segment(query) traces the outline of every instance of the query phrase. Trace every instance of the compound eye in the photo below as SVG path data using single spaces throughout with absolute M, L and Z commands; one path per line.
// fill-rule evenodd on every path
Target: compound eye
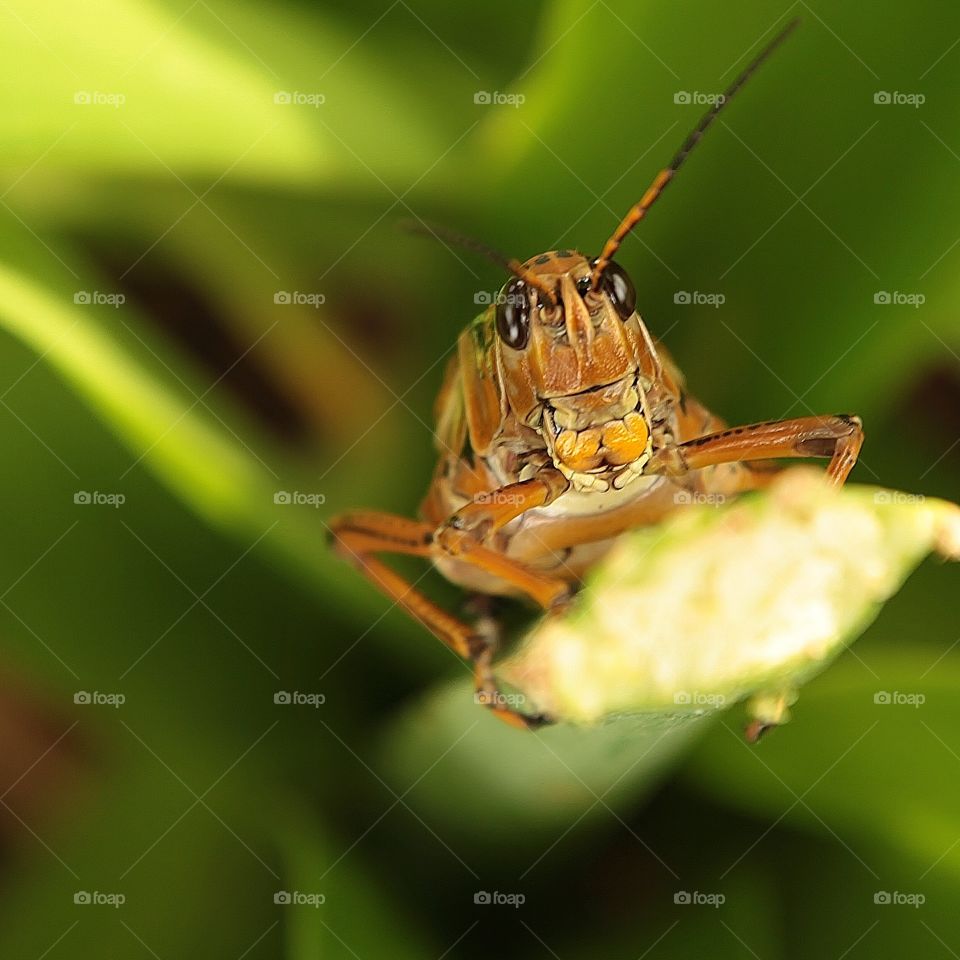
M 528 342 L 530 329 L 530 306 L 527 288 L 523 280 L 516 278 L 507 283 L 499 293 L 496 309 L 496 329 L 502 341 L 509 347 L 519 350 L 524 348 Z
M 633 284 L 626 272 L 617 264 L 611 260 L 606 267 L 601 277 L 600 287 L 609 298 L 621 319 L 625 321 L 634 313 L 636 305 L 636 292 Z

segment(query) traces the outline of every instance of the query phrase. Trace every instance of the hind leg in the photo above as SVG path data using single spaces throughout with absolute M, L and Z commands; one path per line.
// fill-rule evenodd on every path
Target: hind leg
M 338 553 L 354 565 L 387 596 L 428 629 L 453 651 L 473 664 L 477 700 L 499 718 L 515 726 L 532 729 L 551 721 L 545 716 L 524 714 L 512 706 L 509 698 L 500 692 L 497 686 L 492 665 L 497 636 L 483 620 L 474 627 L 446 612 L 383 562 L 376 554 L 391 553 L 433 558 L 437 549 L 433 530 L 429 525 L 386 513 L 365 512 L 342 515 L 330 522 L 334 546 Z

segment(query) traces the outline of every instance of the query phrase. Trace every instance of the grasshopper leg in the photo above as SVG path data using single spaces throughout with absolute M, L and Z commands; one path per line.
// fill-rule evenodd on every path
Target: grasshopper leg
M 654 453 L 645 472 L 679 476 L 689 471 L 724 463 L 758 461 L 780 458 L 811 457 L 830 457 L 826 475 L 837 487 L 844 483 L 857 460 L 864 436 L 860 419 L 850 415 L 815 416 L 753 424 L 712 433 L 675 445 L 662 448 Z
M 478 497 L 471 503 L 459 510 L 437 529 L 435 543 L 444 556 L 470 564 L 507 583 L 531 598 L 546 610 L 560 610 L 572 596 L 572 588 L 569 582 L 561 578 L 542 574 L 486 545 L 496 532 L 531 508 L 549 504 L 568 488 L 570 482 L 558 471 L 547 466 L 531 479 L 510 484 Z
M 490 631 L 478 631 L 442 609 L 376 556 L 380 553 L 393 553 L 433 558 L 437 550 L 433 528 L 427 524 L 380 512 L 356 512 L 335 517 L 330 526 L 334 548 L 374 583 L 382 592 L 433 633 L 453 651 L 473 664 L 478 702 L 489 708 L 494 715 L 516 727 L 534 729 L 552 721 L 544 715 L 526 715 L 513 708 L 497 686 L 492 665 L 496 642 Z

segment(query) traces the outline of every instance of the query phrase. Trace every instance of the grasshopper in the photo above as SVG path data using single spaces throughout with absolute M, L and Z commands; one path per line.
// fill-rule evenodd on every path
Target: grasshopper
M 683 375 L 663 345 L 651 336 L 636 309 L 636 287 L 613 258 L 623 240 L 647 213 L 725 105 L 798 24 L 794 21 L 772 40 L 714 104 L 593 259 L 571 249 L 542 253 L 522 263 L 432 226 L 429 231 L 484 253 L 511 274 L 495 301 L 461 333 L 435 405 L 437 465 L 418 520 L 365 510 L 343 514 L 331 521 L 333 546 L 393 601 L 473 665 L 478 700 L 500 718 L 521 727 L 536 728 L 551 718 L 518 711 L 498 689 L 493 667 L 496 640 L 484 617 L 472 625 L 444 611 L 381 560 L 380 553 L 404 554 L 427 558 L 447 579 L 479 595 L 523 596 L 551 613 L 564 608 L 584 574 L 626 529 L 655 523 L 685 503 L 710 495 L 728 496 L 761 487 L 775 474 L 777 458 L 828 457 L 827 481 L 841 486 L 856 462 L 863 440 L 862 421 L 851 414 L 811 416 L 730 427 L 686 391 Z

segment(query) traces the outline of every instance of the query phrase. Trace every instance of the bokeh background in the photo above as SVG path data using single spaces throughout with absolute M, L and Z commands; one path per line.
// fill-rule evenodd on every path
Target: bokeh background
M 397 231 L 400 218 L 437 219 L 523 258 L 565 245 L 593 253 L 715 95 L 777 27 L 799 14 L 804 26 L 731 106 L 619 258 L 636 279 L 641 314 L 679 359 L 695 392 L 733 423 L 834 410 L 861 413 L 869 437 L 853 480 L 957 499 L 960 476 L 960 8 L 946 1 L 671 3 L 376 0 L 330 3 L 187 0 L 0 3 L 0 432 L 3 533 L 0 554 L 0 956 L 29 958 L 598 957 L 948 957 L 960 954 L 960 609 L 955 568 L 928 561 L 856 646 L 803 692 L 792 724 L 748 750 L 736 709 L 670 751 L 642 738 L 573 751 L 502 728 L 462 694 L 465 668 L 326 551 L 325 518 L 354 505 L 413 513 L 431 474 L 431 402 L 459 330 L 504 278 L 483 260 Z M 459 594 L 430 573 L 421 585 L 455 607 Z M 623 773 L 599 785 L 596 755 Z M 879 692 L 904 694 L 920 705 L 875 703 Z M 481 891 L 513 903 L 475 903 Z

